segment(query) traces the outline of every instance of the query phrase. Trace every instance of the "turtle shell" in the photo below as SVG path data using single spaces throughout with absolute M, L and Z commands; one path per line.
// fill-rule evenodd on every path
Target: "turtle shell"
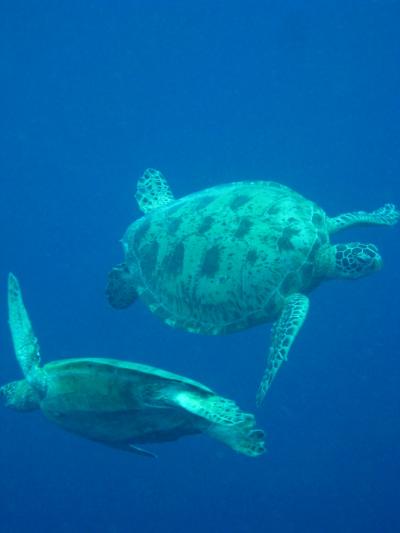
M 132 224 L 125 233 L 123 240 L 126 256 L 126 265 L 134 275 L 137 293 L 153 312 L 168 324 L 197 333 L 220 334 L 241 330 L 276 318 L 287 296 L 298 291 L 306 292 L 315 286 L 317 282 L 313 275 L 314 259 L 320 246 L 329 241 L 324 210 L 286 186 L 273 182 L 259 181 L 233 183 L 214 187 L 192 194 L 152 211 Z
M 59 360 L 49 363 L 44 367 L 47 377 L 47 392 L 40 404 L 41 409 L 48 418 L 65 429 L 91 439 L 118 446 L 123 443 L 158 442 L 174 440 L 184 435 L 201 432 L 210 423 L 168 402 L 168 387 L 172 385 L 174 392 L 178 388 L 185 390 L 195 390 L 206 395 L 213 394 L 211 390 L 199 383 L 172 373 L 144 365 L 110 359 L 83 358 Z

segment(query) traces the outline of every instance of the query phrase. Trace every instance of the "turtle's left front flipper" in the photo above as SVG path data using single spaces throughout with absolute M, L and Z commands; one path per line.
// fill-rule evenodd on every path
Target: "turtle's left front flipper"
M 273 326 L 272 333 L 272 341 L 267 360 L 267 366 L 257 393 L 257 405 L 261 404 L 271 384 L 283 361 L 287 360 L 287 356 L 292 344 L 298 333 L 306 317 L 309 307 L 309 300 L 305 295 L 299 294 L 294 294 L 288 297 L 280 317 Z
M 345 213 L 329 219 L 327 220 L 329 233 L 332 234 L 343 229 L 354 226 L 392 226 L 398 223 L 400 216 L 400 212 L 394 204 L 385 204 L 384 206 L 371 212 L 359 211 Z
M 9 273 L 8 280 L 8 302 L 9 324 L 16 356 L 25 378 L 29 384 L 39 390 L 45 387 L 44 378 L 44 372 L 39 368 L 40 362 L 40 351 L 38 341 L 34 333 L 30 319 L 24 304 L 19 283 L 16 277 L 11 273 Z
M 255 417 L 251 414 L 243 412 L 234 401 L 222 397 L 214 394 L 207 395 L 203 395 L 190 391 L 183 391 L 176 394 L 175 400 L 181 407 L 211 423 L 205 430 L 207 434 L 223 442 L 237 452 L 250 456 L 258 456 L 265 452 L 264 431 L 255 429 Z

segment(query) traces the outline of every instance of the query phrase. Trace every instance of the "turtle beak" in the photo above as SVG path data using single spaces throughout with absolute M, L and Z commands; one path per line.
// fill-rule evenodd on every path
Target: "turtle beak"
M 367 269 L 369 264 L 371 271 L 375 272 L 381 269 L 383 265 L 383 261 L 381 256 L 379 253 L 378 248 L 374 245 L 369 244 L 366 248 L 362 257 L 359 257 L 359 261 L 364 261 Z
M 378 249 L 375 245 L 369 244 L 363 246 L 361 253 L 357 253 L 356 259 L 360 269 L 360 276 L 375 272 L 380 270 L 383 265 L 383 261 Z
M 375 257 L 374 266 L 374 271 L 379 271 L 383 266 L 383 262 L 382 257 L 378 254 L 376 258 Z

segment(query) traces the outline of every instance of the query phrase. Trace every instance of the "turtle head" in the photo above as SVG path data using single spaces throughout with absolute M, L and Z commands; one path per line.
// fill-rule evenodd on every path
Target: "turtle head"
M 9 383 L 0 388 L 0 397 L 2 397 L 6 406 L 12 409 L 20 411 L 32 411 L 38 409 L 40 406 L 40 398 L 38 392 L 29 384 L 27 380 L 23 379 Z
M 383 262 L 378 250 L 376 246 L 372 244 L 365 244 L 357 242 L 340 244 L 323 247 L 317 257 L 317 270 L 322 276 L 330 278 L 356 279 L 368 275 L 381 269 Z

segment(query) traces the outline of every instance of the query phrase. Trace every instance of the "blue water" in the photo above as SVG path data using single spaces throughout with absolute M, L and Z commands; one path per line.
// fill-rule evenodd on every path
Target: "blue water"
M 283 182 L 319 204 L 331 215 L 354 209 L 373 209 L 387 202 L 400 203 L 400 36 L 399 32 L 400 4 L 396 0 L 241 2 L 130 1 L 100 2 L 2 0 L 0 11 L 0 374 L 2 383 L 20 377 L 11 344 L 6 313 L 6 275 L 11 269 L 20 279 L 45 361 L 67 356 L 110 356 L 149 363 L 198 379 L 257 415 L 258 425 L 267 431 L 268 453 L 256 459 L 240 456 L 218 442 L 202 436 L 149 447 L 160 456 L 154 461 L 110 449 L 59 430 L 38 413 L 22 414 L 0 408 L 0 532 L 181 533 L 185 532 L 382 533 L 399 531 L 398 482 L 400 472 L 399 247 L 400 228 L 358 228 L 336 236 L 334 241 L 369 240 L 380 247 L 385 263 L 383 271 L 355 282 L 329 281 L 313 292 L 309 317 L 261 409 L 255 408 L 255 395 L 269 341 L 269 324 L 227 337 L 199 337 L 163 326 L 139 301 L 130 310 L 117 312 L 109 307 L 103 294 L 108 270 L 123 259 L 118 240 L 129 223 L 140 215 L 134 201 L 135 181 L 148 165 L 163 170 L 177 196 L 236 179 L 271 179 Z

